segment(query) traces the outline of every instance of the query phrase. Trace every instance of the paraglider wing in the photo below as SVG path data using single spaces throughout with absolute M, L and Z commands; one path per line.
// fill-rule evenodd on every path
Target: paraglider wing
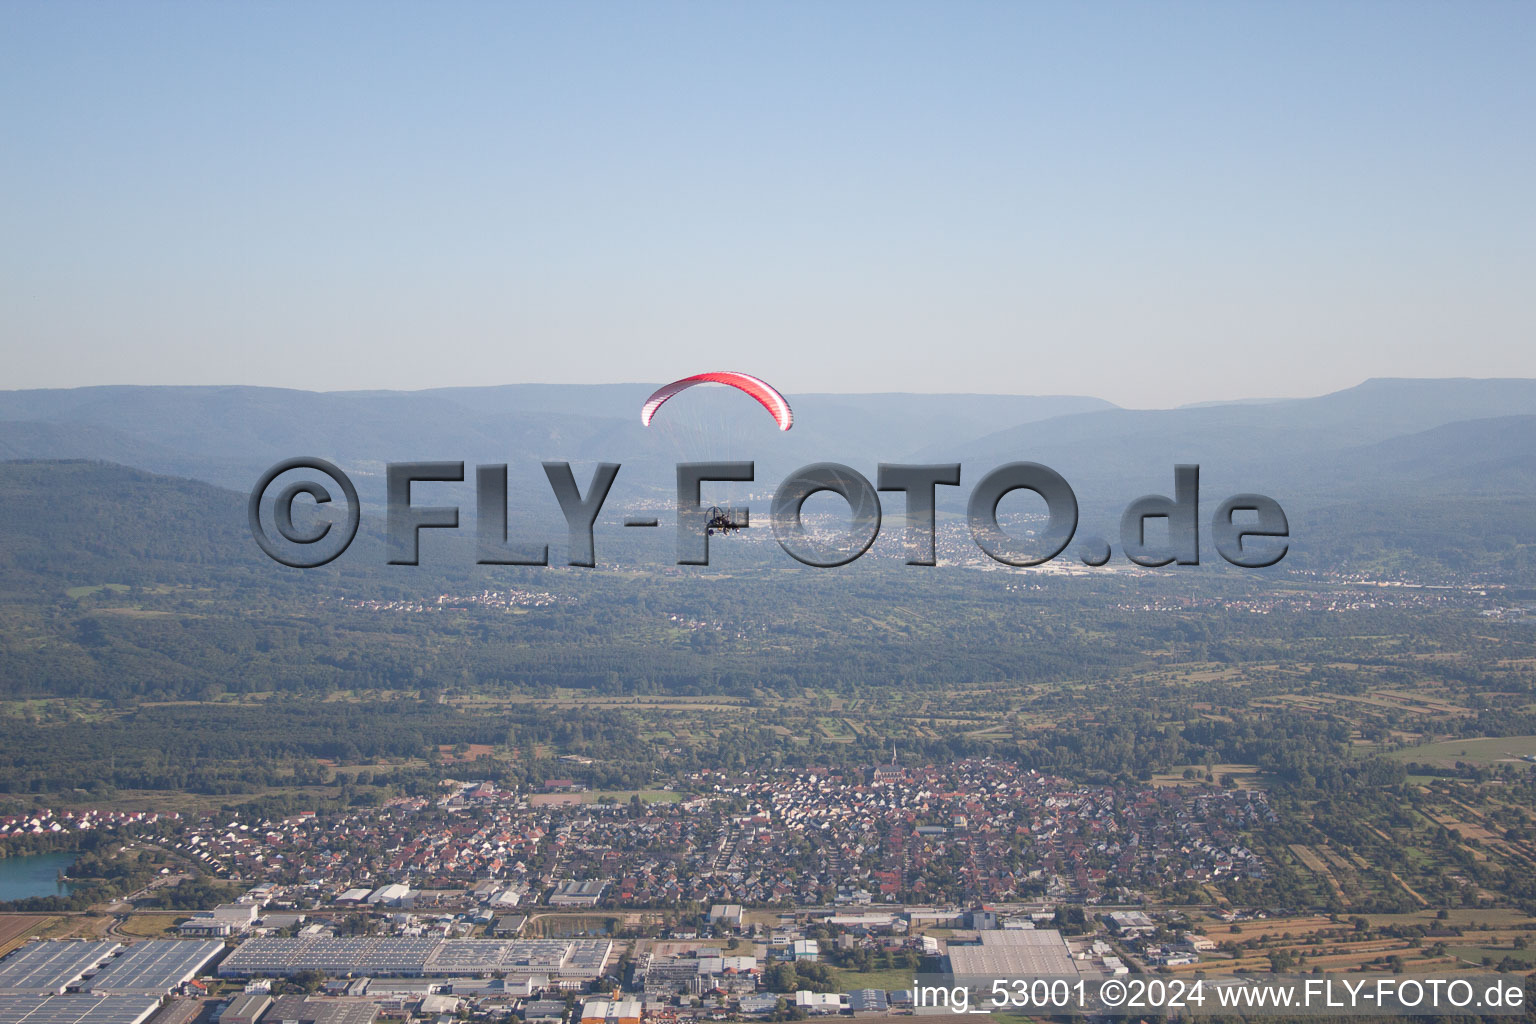
M 780 430 L 789 431 L 793 422 L 793 415 L 787 400 L 773 387 L 760 379 L 744 373 L 723 371 L 695 374 L 666 385 L 652 394 L 642 407 L 641 418 L 643 425 L 649 426 L 658 409 L 669 399 L 680 392 L 699 383 L 715 383 L 724 384 L 741 390 L 762 404 L 774 418 Z

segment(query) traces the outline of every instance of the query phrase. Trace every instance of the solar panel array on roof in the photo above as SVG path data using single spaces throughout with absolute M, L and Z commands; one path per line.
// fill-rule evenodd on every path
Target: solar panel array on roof
M 601 974 L 612 951 L 612 941 L 605 939 L 583 939 L 570 942 L 571 951 L 560 971 L 561 975 L 567 977 L 597 977 Z
M 85 994 L 62 995 L 11 995 L 0 997 L 0 1024 L 141 1024 L 155 1013 L 159 1005 L 157 997 L 126 995 L 97 996 Z
M 218 968 L 220 976 L 290 976 L 310 969 L 331 975 L 467 975 L 505 972 L 513 977 L 532 973 L 591 978 L 601 975 L 612 949 L 611 939 L 523 940 L 310 937 L 306 938 L 257 937 L 245 941 Z
M 260 975 L 283 976 L 313 970 L 332 975 L 359 974 L 422 974 L 428 957 L 441 941 L 437 939 L 372 937 L 350 938 L 315 937 L 297 938 L 260 937 L 247 940 L 219 966 L 219 975 Z
M 436 975 L 481 974 L 502 971 L 512 974 L 541 973 L 589 974 L 594 977 L 601 973 L 611 947 L 609 940 L 509 940 L 452 939 L 443 941 L 427 962 L 426 973 Z
M 427 962 L 425 973 L 429 975 L 466 975 L 499 972 L 514 980 L 537 974 L 573 978 L 592 979 L 602 974 L 611 953 L 612 941 L 605 939 L 540 940 L 504 940 L 461 939 L 443 941 Z
M 501 969 L 507 949 L 504 942 L 468 939 L 442 941 L 428 959 L 425 970 L 434 974 L 471 976 L 490 973 Z M 563 960 L 564 949 L 562 944 L 556 964 Z
M 163 995 L 196 976 L 201 969 L 223 951 L 224 943 L 217 941 L 154 940 L 136 943 L 120 956 L 110 960 L 85 988 L 94 993 L 113 993 Z
M 80 979 L 85 972 L 95 967 L 121 946 L 118 942 L 105 941 L 46 940 L 26 944 L 0 961 L 0 994 L 59 994 L 70 984 Z

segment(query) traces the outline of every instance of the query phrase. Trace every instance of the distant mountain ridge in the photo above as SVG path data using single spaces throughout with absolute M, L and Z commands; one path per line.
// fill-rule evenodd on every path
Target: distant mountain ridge
M 271 462 L 294 454 L 312 454 L 377 471 L 385 462 L 419 459 L 514 462 L 514 475 L 541 459 L 638 462 L 663 471 L 679 457 L 754 457 L 743 452 L 753 447 L 761 458 L 795 464 L 822 459 L 897 459 L 937 435 L 963 438 L 1066 414 L 1116 408 L 1101 399 L 1068 396 L 820 395 L 792 396 L 798 420 L 795 430 L 782 436 L 751 401 L 734 392 L 704 387 L 673 403 L 651 431 L 640 426 L 638 412 L 652 384 L 585 385 L 529 385 L 393 391 L 321 392 L 249 387 L 110 386 L 62 390 L 0 392 L 0 457 L 99 458 L 242 489 Z
M 841 460 L 873 476 L 876 462 L 962 462 L 968 484 L 993 465 L 1023 459 L 1043 462 L 1065 474 L 1086 500 L 1111 502 L 1170 486 L 1174 463 L 1199 462 L 1211 488 L 1279 490 L 1308 501 L 1361 500 L 1414 480 L 1418 489 L 1458 487 L 1486 494 L 1530 492 L 1533 439 L 1525 417 L 1536 416 L 1536 379 L 1375 379 L 1323 396 L 1151 410 L 1121 408 L 1097 398 L 1078 396 L 875 394 L 791 394 L 798 422 L 784 434 L 749 399 L 727 389 L 701 388 L 670 404 L 651 429 L 640 426 L 637 412 L 651 384 L 563 385 L 524 384 L 400 391 L 317 392 L 259 387 L 120 386 L 0 392 L 0 458 L 97 458 L 244 490 L 268 464 L 301 453 L 334 459 L 375 493 L 386 461 L 445 460 L 509 462 L 515 486 L 544 487 L 539 460 L 621 461 L 627 483 L 667 496 L 674 462 L 708 458 L 751 458 L 759 463 L 758 481 L 770 484 L 796 465 Z

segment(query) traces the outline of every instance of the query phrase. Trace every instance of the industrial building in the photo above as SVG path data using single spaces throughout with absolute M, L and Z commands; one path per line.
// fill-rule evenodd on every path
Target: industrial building
M 112 941 L 45 940 L 25 944 L 0 961 L 0 995 L 21 994 L 41 995 L 60 994 L 106 960 L 112 953 L 121 948 L 122 944 Z
M 26 944 L 0 961 L 0 1024 L 141 1024 L 157 1011 L 163 991 L 146 992 L 130 989 L 102 994 L 75 992 L 64 994 L 66 989 L 94 986 L 98 979 L 110 979 L 113 964 L 108 960 L 122 945 L 112 941 L 46 940 Z M 105 961 L 109 967 L 96 972 Z
M 810 1014 L 836 1014 L 847 1008 L 849 997 L 844 993 L 818 993 L 807 990 L 797 990 L 794 996 L 794 1004 L 797 1008 Z
M 562 1024 L 565 1018 L 566 1006 L 563 1000 L 545 999 L 531 1001 L 523 1006 L 522 1014 L 525 1024 Z
M 26 944 L 0 962 L 0 995 L 59 995 L 70 989 L 100 996 L 164 996 L 194 977 L 224 949 L 222 942 L 210 941 L 146 940 L 126 947 L 111 941 L 45 940 Z
M 958 984 L 985 984 L 995 979 L 1077 977 L 1080 971 L 1061 932 L 1050 929 L 981 931 L 979 945 L 948 945 L 948 955 L 951 972 Z
M 390 906 L 403 906 L 412 904 L 414 893 L 406 884 L 392 883 L 381 887 L 365 898 L 368 904 L 382 904 Z
M 154 1014 L 161 1004 L 156 997 L 126 995 L 98 996 L 89 994 L 39 995 L 10 994 L 0 997 L 0 1024 L 141 1024 Z
M 632 999 L 620 1000 L 590 999 L 582 1006 L 580 1019 L 582 1024 L 639 1024 L 641 1016 L 641 1001 Z
M 195 914 L 185 922 L 178 926 L 179 933 L 185 937 L 225 937 L 246 932 L 257 921 L 258 907 L 254 903 L 223 904 L 210 911 L 202 911 Z
M 864 989 L 849 993 L 849 1007 L 855 1015 L 865 1013 L 882 1015 L 888 1012 L 889 1006 L 886 991 L 877 989 Z
M 581 881 L 569 881 L 562 885 L 557 892 L 550 896 L 549 901 L 550 906 L 571 907 L 584 907 L 597 906 L 608 883 L 600 879 L 589 879 Z
M 89 992 L 100 995 L 130 995 L 163 996 L 196 977 L 207 965 L 224 951 L 224 943 L 214 941 L 149 940 L 135 943 L 120 955 L 110 960 L 82 986 Z
M 261 992 L 246 992 L 235 996 L 217 1015 L 218 1024 L 255 1024 L 273 1003 L 273 999 L 269 994 Z
M 740 930 L 743 923 L 743 910 L 740 904 L 714 904 L 710 909 L 708 919 L 711 924 L 719 927 Z
M 527 914 L 504 914 L 495 918 L 491 931 L 494 938 L 513 938 L 520 934 L 527 922 Z
M 444 977 L 500 974 L 513 981 L 536 975 L 548 976 L 552 983 L 590 981 L 602 975 L 612 953 L 611 939 L 537 940 L 451 939 L 374 937 L 342 938 L 315 936 L 294 938 L 260 937 L 246 941 L 223 961 L 218 970 L 221 977 L 288 976 L 312 970 L 331 976 L 367 976 Z
M 360 999 L 314 997 L 316 996 L 285 995 L 278 997 L 262 1019 L 266 1024 L 373 1024 L 381 1009 L 378 1003 Z
M 427 958 L 443 940 L 432 938 L 385 938 L 371 937 L 339 938 L 312 936 L 295 938 L 257 937 L 243 943 L 223 961 L 218 970 L 219 976 L 290 976 L 310 970 L 329 975 L 398 975 L 419 976 L 424 973 Z

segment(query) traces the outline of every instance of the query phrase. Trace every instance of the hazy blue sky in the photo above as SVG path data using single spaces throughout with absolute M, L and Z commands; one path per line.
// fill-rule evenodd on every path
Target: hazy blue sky
M 1093 393 L 1130 406 L 1329 391 L 1371 376 L 1536 376 L 1536 3 L 976 3 L 657 4 L 15 3 L 0 5 L 0 387 L 229 382 L 324 388 L 403 387 L 521 381 L 654 381 L 712 368 L 753 371 L 789 391 L 880 390 Z

